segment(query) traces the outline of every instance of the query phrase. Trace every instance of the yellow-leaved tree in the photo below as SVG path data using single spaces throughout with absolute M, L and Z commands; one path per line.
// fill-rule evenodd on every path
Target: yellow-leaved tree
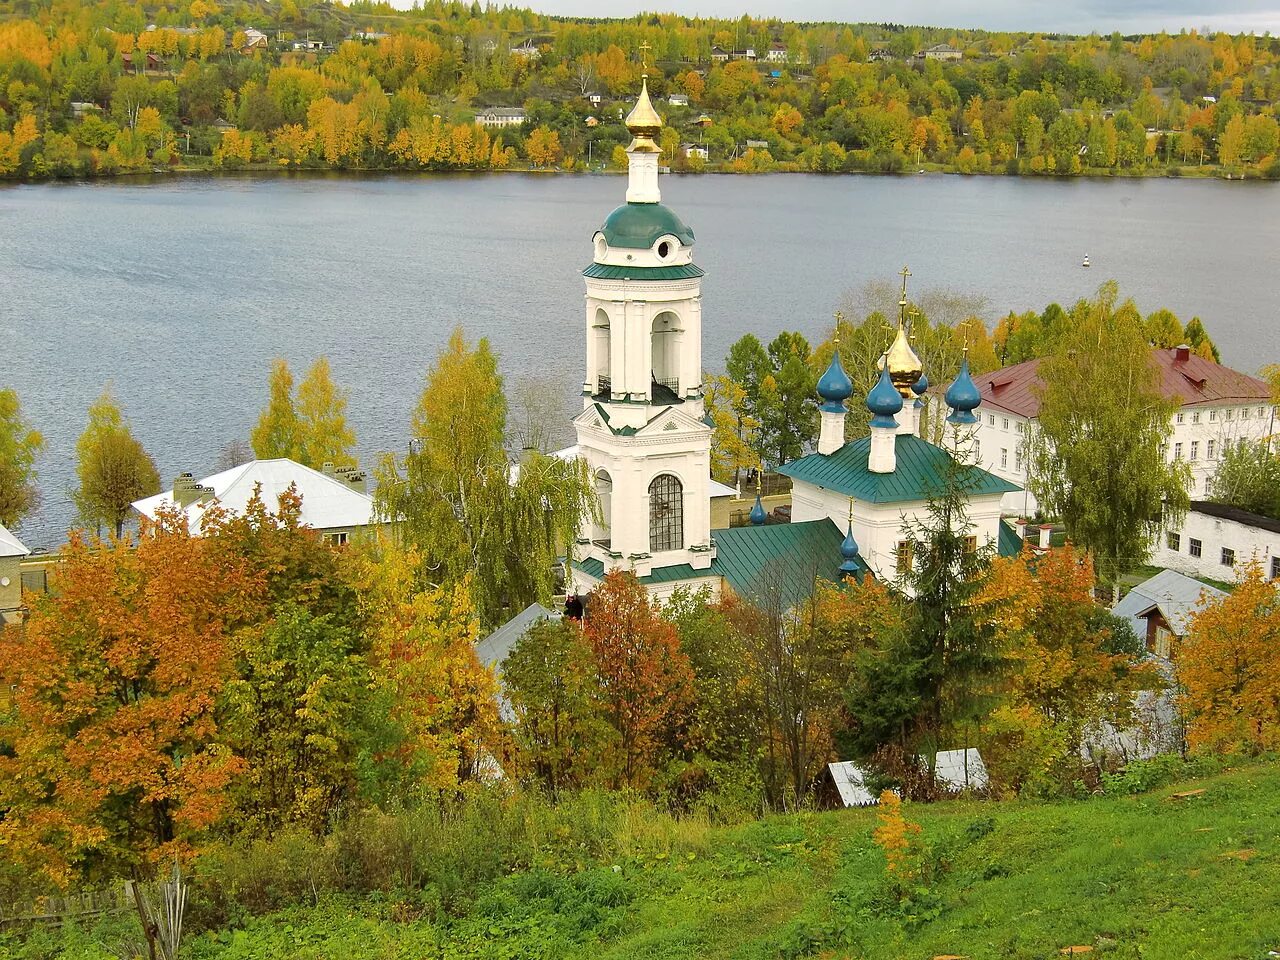
M 1258 753 L 1280 749 L 1280 614 L 1280 591 L 1274 581 L 1265 580 L 1257 563 L 1250 563 L 1235 590 L 1215 602 L 1203 604 L 1193 616 L 1178 654 L 1177 672 L 1181 691 L 1181 705 L 1188 723 L 1188 746 L 1194 751 Z

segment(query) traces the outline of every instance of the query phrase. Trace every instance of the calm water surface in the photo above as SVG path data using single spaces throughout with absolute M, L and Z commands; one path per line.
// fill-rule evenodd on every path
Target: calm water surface
M 13 387 L 49 445 L 39 465 L 44 507 L 19 530 L 30 546 L 57 546 L 73 516 L 74 448 L 88 405 L 109 380 L 166 482 L 179 470 L 208 473 L 228 440 L 245 437 L 265 400 L 268 361 L 283 355 L 299 375 L 317 355 L 328 354 L 337 379 L 349 389 L 362 462 L 371 463 L 378 451 L 402 448 L 424 372 L 454 325 L 492 340 L 508 378 L 536 372 L 563 378 L 567 403 L 582 381 L 582 268 L 590 260 L 590 236 L 626 190 L 622 178 L 511 176 L 415 178 L 224 178 L 12 187 L 0 191 L 0 384 Z M 663 178 L 664 199 L 695 229 L 704 280 L 704 357 L 717 367 L 731 342 L 747 331 L 767 338 L 784 327 L 819 336 L 845 291 L 911 266 L 916 284 L 984 294 L 993 316 L 1089 296 L 1104 279 L 1115 278 L 1146 312 L 1165 305 L 1185 319 L 1200 314 L 1231 364 L 1248 371 L 1280 358 L 1280 188 L 1264 184 L 1151 180 L 1049 181 L 961 177 L 824 178 L 793 176 Z

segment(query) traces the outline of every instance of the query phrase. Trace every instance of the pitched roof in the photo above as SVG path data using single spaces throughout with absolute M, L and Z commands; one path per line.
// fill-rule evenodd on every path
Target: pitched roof
M 982 790 L 988 786 L 988 773 L 979 751 L 975 748 L 938 751 L 935 757 L 934 770 L 936 782 L 946 789 L 957 791 L 968 789 Z
M 1183 359 L 1178 359 L 1179 348 L 1152 348 L 1151 357 L 1158 369 L 1162 394 L 1184 406 L 1225 404 L 1235 402 L 1270 402 L 1271 392 L 1267 382 L 1190 353 Z M 1040 358 L 973 377 L 982 397 L 983 404 L 1028 418 L 1037 417 L 1040 406 L 1038 392 L 1043 383 L 1039 375 Z
M 1004 520 L 1000 520 L 998 529 L 997 548 L 998 555 L 1004 557 L 1016 556 L 1021 552 L 1023 545 L 1023 539 L 1019 537 L 1014 527 Z
M 1217 598 L 1227 595 L 1223 591 L 1173 570 L 1163 570 L 1137 585 L 1111 609 L 1114 615 L 1129 620 L 1139 637 L 1146 635 L 1145 615 L 1158 610 L 1174 632 L 1180 636 L 1184 634 L 1189 620 L 1202 596 Z
M 366 526 L 372 522 L 373 506 L 372 497 L 331 476 L 285 458 L 265 460 L 256 460 L 207 477 L 199 483 L 213 490 L 213 498 L 190 504 L 185 510 L 191 531 L 198 531 L 206 508 L 216 499 L 224 508 L 242 514 L 257 485 L 261 483 L 261 496 L 268 509 L 276 509 L 279 495 L 294 484 L 302 500 L 300 521 L 317 530 Z M 162 504 L 174 502 L 170 490 L 135 502 L 131 505 L 139 514 L 153 519 Z
M 866 773 L 853 761 L 828 763 L 828 771 L 845 807 L 865 807 L 878 805 L 877 795 L 872 794 L 866 785 Z
M 484 666 L 492 668 L 501 676 L 501 667 L 516 644 L 529 630 L 535 624 L 543 619 L 560 620 L 560 614 L 534 602 L 476 644 L 477 657 Z
M 829 519 L 802 522 L 732 528 L 713 531 L 717 555 L 709 568 L 696 570 L 687 564 L 662 567 L 639 579 L 644 585 L 701 580 L 722 577 L 737 594 L 746 598 L 758 597 L 778 587 L 785 603 L 792 606 L 810 596 L 816 579 L 839 582 L 840 546 L 845 534 Z M 594 557 L 575 562 L 574 566 L 595 579 L 603 579 L 604 564 Z
M 871 437 L 864 437 L 846 444 L 830 455 L 814 453 L 779 467 L 777 473 L 865 502 L 879 504 L 926 500 L 937 491 L 947 471 L 950 453 L 913 435 L 906 434 L 895 437 L 896 465 L 894 472 L 885 474 L 871 472 L 868 467 Z M 1020 487 L 978 467 L 963 467 L 967 491 L 970 496 L 992 495 L 1018 491 Z
M 1209 501 L 1191 501 L 1188 507 L 1191 511 L 1242 524 L 1275 533 L 1280 533 L 1280 520 L 1249 512 L 1240 508 L 1226 504 Z
M 2 525 L 0 525 L 0 557 L 24 557 L 30 555 L 30 550 L 12 533 Z

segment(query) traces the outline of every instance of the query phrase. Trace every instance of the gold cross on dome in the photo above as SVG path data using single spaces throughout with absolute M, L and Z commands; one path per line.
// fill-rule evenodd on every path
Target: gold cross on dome
M 648 53 L 652 48 L 646 39 L 639 46 L 642 58 L 642 68 L 646 70 L 648 69 L 647 57 Z

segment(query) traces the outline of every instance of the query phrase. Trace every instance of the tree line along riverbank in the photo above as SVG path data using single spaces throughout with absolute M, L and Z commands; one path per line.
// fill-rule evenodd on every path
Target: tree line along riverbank
M 1279 41 L 1269 37 L 1213 35 L 1068 37 L 875 25 L 795 24 L 766 19 L 706 20 L 663 15 L 614 21 L 555 20 L 529 10 L 489 10 L 436 1 L 409 12 L 363 2 L 339 9 L 289 0 L 225 6 L 199 0 L 192 4 L 122 8 L 108 3 L 78 3 L 0 21 L 0 178 L 32 179 L 198 169 L 468 170 L 621 168 L 627 135 L 621 119 L 645 75 L 665 122 L 660 143 L 670 169 L 693 172 L 900 172 L 920 170 L 1037 175 L 1200 175 L 1280 178 Z

